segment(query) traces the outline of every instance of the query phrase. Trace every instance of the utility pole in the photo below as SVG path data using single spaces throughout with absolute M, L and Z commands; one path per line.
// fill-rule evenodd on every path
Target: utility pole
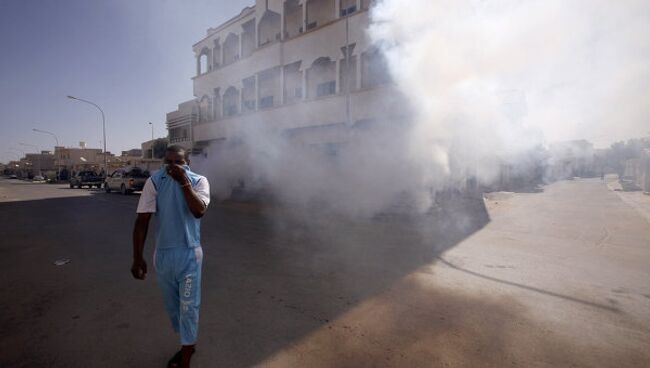
M 104 166 L 104 173 L 107 174 L 108 172 L 107 160 L 106 139 L 105 116 L 103 110 L 96 104 L 90 101 L 72 96 L 68 95 L 67 98 L 87 103 L 94 106 L 95 107 L 100 111 L 102 119 L 103 134 Z

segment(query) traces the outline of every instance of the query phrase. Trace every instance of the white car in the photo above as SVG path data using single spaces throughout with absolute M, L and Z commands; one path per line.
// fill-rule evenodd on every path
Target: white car
M 125 195 L 133 192 L 142 190 L 146 181 L 149 176 L 148 173 L 137 167 L 134 167 L 130 169 L 118 169 L 105 179 L 104 188 L 107 193 L 114 191 L 118 191 Z

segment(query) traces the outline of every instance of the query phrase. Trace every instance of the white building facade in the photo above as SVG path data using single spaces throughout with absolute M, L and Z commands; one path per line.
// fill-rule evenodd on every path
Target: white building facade
M 196 76 L 192 79 L 195 99 L 181 104 L 178 110 L 167 114 L 170 143 L 193 149 L 195 154 L 209 155 L 210 148 L 238 137 L 240 132 L 262 124 L 267 131 L 274 131 L 301 144 L 332 147 L 344 142 L 350 131 L 382 119 L 390 119 L 402 115 L 406 109 L 395 88 L 390 82 L 382 54 L 371 44 L 366 32 L 369 25 L 369 10 L 372 0 L 257 0 L 255 6 L 244 8 L 239 15 L 219 26 L 208 30 L 205 38 L 193 45 L 196 61 Z

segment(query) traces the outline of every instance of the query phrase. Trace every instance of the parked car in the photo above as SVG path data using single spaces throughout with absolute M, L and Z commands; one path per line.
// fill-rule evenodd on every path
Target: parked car
M 94 171 L 88 170 L 84 170 L 86 171 L 81 171 L 72 176 L 69 182 L 70 188 L 75 188 L 73 187 L 82 188 L 82 186 L 87 186 L 91 188 L 95 186 L 100 189 L 104 180 L 102 176 L 98 176 Z
M 133 192 L 142 190 L 146 181 L 149 176 L 147 172 L 137 167 L 135 167 L 128 169 L 118 169 L 105 179 L 104 186 L 105 190 L 108 194 L 112 191 L 119 191 L 123 194 L 128 194 Z
M 37 176 L 34 176 L 32 180 L 35 182 L 43 182 L 45 181 L 45 177 L 44 177 L 40 175 L 35 175 Z
M 15 174 L 11 174 L 9 177 L 9 179 L 18 179 L 18 178 Z

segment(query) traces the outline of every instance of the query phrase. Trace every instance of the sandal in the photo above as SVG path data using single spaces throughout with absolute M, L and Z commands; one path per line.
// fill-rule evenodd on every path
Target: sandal
M 178 368 L 181 366 L 182 356 L 182 350 L 180 350 L 168 361 L 167 368 Z M 192 356 L 195 352 L 195 348 L 192 348 L 191 354 Z

